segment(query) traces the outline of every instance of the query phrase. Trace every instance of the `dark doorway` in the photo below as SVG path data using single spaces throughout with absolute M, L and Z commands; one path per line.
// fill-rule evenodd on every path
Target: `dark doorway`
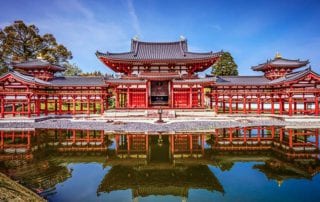
M 168 135 L 153 135 L 155 136 L 151 136 L 150 146 L 151 150 L 150 155 L 150 162 L 169 162 L 169 140 Z
M 167 106 L 169 101 L 169 82 L 167 81 L 151 81 L 151 105 L 156 106 Z

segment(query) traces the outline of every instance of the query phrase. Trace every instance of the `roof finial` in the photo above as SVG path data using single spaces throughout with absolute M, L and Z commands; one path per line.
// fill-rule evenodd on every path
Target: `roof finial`
M 281 55 L 278 51 L 275 56 L 275 59 L 279 59 L 283 57 Z
M 183 35 L 180 35 L 180 40 L 183 41 L 186 39 Z
M 139 36 L 137 35 L 136 34 L 133 38 L 133 40 L 138 41 L 139 40 Z
M 43 54 L 40 52 L 39 52 L 36 57 L 37 59 L 42 60 L 44 59 Z

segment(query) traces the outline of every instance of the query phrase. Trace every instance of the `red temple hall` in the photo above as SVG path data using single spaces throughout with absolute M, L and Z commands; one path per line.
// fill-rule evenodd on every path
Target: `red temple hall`
M 187 40 L 183 39 L 173 42 L 145 42 L 133 39 L 130 51 L 121 53 L 107 53 L 96 52 L 97 58 L 109 68 L 120 75 L 116 78 L 110 77 L 92 77 L 76 76 L 68 77 L 61 74 L 65 69 L 57 65 L 49 63 L 41 59 L 36 59 L 18 63 L 14 62 L 10 71 L 0 77 L 0 91 L 1 117 L 10 116 L 36 116 L 52 114 L 103 114 L 109 107 L 109 100 L 114 99 L 116 109 L 152 109 L 156 108 L 171 109 L 197 109 L 210 110 L 214 113 L 226 113 L 230 114 L 241 113 L 294 115 L 295 114 L 319 116 L 320 76 L 309 67 L 305 67 L 310 61 L 293 60 L 282 58 L 278 53 L 274 59 L 252 67 L 252 70 L 262 72 L 260 76 L 216 76 L 208 75 L 202 78 L 197 74 L 209 68 L 218 61 L 222 52 L 205 52 L 201 53 L 189 51 Z

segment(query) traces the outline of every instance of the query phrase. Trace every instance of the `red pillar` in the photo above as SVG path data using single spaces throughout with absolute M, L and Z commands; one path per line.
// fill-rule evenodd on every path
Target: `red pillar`
M 4 99 L 5 98 L 1 97 L 1 118 L 4 118 Z
M 246 114 L 247 113 L 246 106 L 246 95 L 244 95 L 243 100 L 243 113 Z
M 104 111 L 104 98 L 105 97 L 101 96 L 100 105 L 100 114 L 103 115 Z
M 257 101 L 257 110 L 258 114 L 261 114 L 261 107 L 260 109 L 261 104 L 261 100 L 260 96 L 258 96 Z
M 127 88 L 127 108 L 131 108 L 130 95 L 130 85 L 128 85 Z
M 189 108 L 192 108 L 192 86 L 189 86 Z
M 219 100 L 218 102 L 218 96 L 219 95 L 215 94 L 215 111 L 218 115 L 218 108 L 219 110 L 218 106 L 219 108 L 218 104 Z
M 90 96 L 87 96 L 87 115 L 90 115 Z
M 148 108 L 149 106 L 149 81 L 147 81 L 146 84 L 146 94 L 145 107 Z M 173 98 L 174 100 L 173 95 L 173 85 L 171 82 L 171 99 L 173 104 Z
M 72 96 L 72 101 L 73 109 L 72 114 L 75 115 L 76 113 L 76 97 L 74 96 Z
M 27 111 L 28 109 L 28 117 L 31 117 L 31 98 L 29 95 L 27 99 L 28 104 L 27 109 L 28 107 Z
M 319 103 L 318 96 L 316 93 L 315 98 L 315 102 L 314 100 L 315 104 L 315 116 L 318 116 L 319 114 Z
M 45 115 L 48 115 L 48 96 L 45 96 L 45 101 L 44 106 L 45 104 L 45 110 L 44 108 Z
M 293 112 L 292 114 L 292 108 L 293 100 L 292 95 L 289 95 L 289 116 L 292 116 Z
M 14 117 L 16 114 L 15 105 L 15 101 L 12 105 L 12 113 Z
M 63 114 L 62 113 L 62 98 L 63 97 L 59 96 L 59 115 Z
M 282 115 L 283 113 L 283 101 L 280 95 L 279 98 L 279 114 Z
M 204 88 L 205 87 L 201 86 L 201 107 L 204 107 Z
M 229 114 L 232 114 L 232 96 L 230 96 L 229 99 Z
M 274 105 L 274 99 L 272 95 L 271 97 L 271 114 L 275 114 Z
M 117 108 L 119 108 L 119 91 L 116 87 L 115 94 L 116 92 L 115 106 Z

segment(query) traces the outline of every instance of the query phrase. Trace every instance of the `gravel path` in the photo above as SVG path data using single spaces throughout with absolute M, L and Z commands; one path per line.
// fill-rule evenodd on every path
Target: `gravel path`
M 160 124 L 147 122 L 130 122 L 118 121 L 110 122 L 106 121 L 88 120 L 57 119 L 52 119 L 34 123 L 30 122 L 6 122 L 0 122 L 0 128 L 6 129 L 15 128 L 37 128 L 60 129 L 86 129 L 95 130 L 118 131 L 138 132 L 145 131 L 168 131 L 166 132 L 175 131 L 194 131 L 209 130 L 217 128 L 242 127 L 251 126 L 282 126 L 291 127 L 310 128 L 308 127 L 316 128 L 320 128 L 320 121 L 310 122 L 298 122 L 294 121 L 286 122 L 280 119 L 262 119 L 256 118 L 254 119 L 223 120 L 207 120 L 185 121 L 178 121 Z

